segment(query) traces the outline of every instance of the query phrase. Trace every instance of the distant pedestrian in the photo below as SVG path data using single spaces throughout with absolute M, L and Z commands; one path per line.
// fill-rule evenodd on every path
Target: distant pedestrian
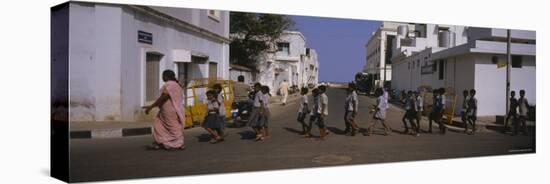
M 470 122 L 468 120 L 468 115 L 467 113 L 468 109 L 468 105 L 470 97 L 468 89 L 463 91 L 463 96 L 461 112 L 461 119 L 464 125 L 465 129 L 464 128 L 464 133 L 468 133 L 469 135 L 468 128 L 468 124 L 470 124 Z M 473 125 L 472 126 L 473 128 Z
M 468 121 L 472 126 L 472 130 L 471 134 L 475 134 L 476 130 L 477 111 L 478 106 L 478 102 L 476 96 L 475 98 L 476 92 L 476 90 L 475 89 L 471 89 L 469 95 L 470 97 L 468 101 L 468 111 L 467 109 L 468 117 Z
M 308 92 L 308 88 L 304 87 L 301 90 L 300 95 L 301 93 L 300 101 L 300 105 L 298 111 L 298 116 L 297 121 L 301 124 L 302 128 L 301 136 L 302 135 L 305 137 L 309 137 L 312 135 L 309 135 L 308 130 L 309 128 L 305 121 L 305 119 L 308 113 L 310 113 L 310 111 L 308 101 L 308 95 L 307 97 Z
M 142 107 L 147 115 L 153 108 L 157 107 L 160 109 L 154 121 L 152 134 L 154 139 L 153 145 L 149 146 L 150 149 L 163 149 L 171 150 L 184 149 L 185 147 L 184 143 L 183 126 L 185 122 L 185 117 L 183 103 L 183 90 L 176 78 L 175 73 L 171 70 L 165 70 L 162 74 L 162 78 L 165 83 L 160 90 L 161 96 L 151 105 Z
M 344 107 L 345 113 L 344 117 L 345 123 L 345 131 L 346 135 L 349 135 L 353 136 L 357 133 L 358 127 L 356 123 L 355 122 L 355 118 L 357 113 L 359 100 L 358 102 L 358 96 L 356 92 L 356 87 L 354 83 L 349 83 L 348 85 L 347 94 Z
M 206 92 L 207 98 L 207 99 L 205 103 L 206 105 L 207 112 L 205 113 L 207 114 L 202 125 L 204 129 L 208 131 L 212 138 L 209 142 L 210 143 L 214 144 L 223 141 L 223 138 L 221 137 L 223 122 L 223 120 L 219 114 L 220 112 L 219 110 L 222 105 L 218 100 L 216 96 L 217 96 L 215 91 L 211 90 L 210 90 Z
M 510 118 L 512 118 L 512 125 L 515 125 L 517 122 L 519 118 L 518 115 L 518 110 L 519 102 L 517 98 L 515 96 L 515 91 L 511 91 L 510 96 L 510 100 L 509 98 L 510 103 L 509 110 L 504 123 L 504 127 L 502 131 L 502 133 L 505 133 L 508 129 L 508 123 Z
M 377 99 L 376 104 L 373 108 L 373 118 L 374 122 L 368 127 L 366 132 L 365 133 L 366 137 L 367 136 L 371 135 L 372 131 L 372 129 L 376 127 L 377 122 L 379 122 L 383 125 L 384 129 L 384 135 L 388 135 L 391 131 L 391 129 L 385 123 L 386 114 L 386 110 L 388 106 L 383 95 L 383 90 L 379 87 L 375 92 L 375 96 L 377 96 Z
M 288 96 L 289 89 L 289 85 L 287 81 L 288 80 L 283 80 L 283 82 L 281 82 L 280 87 L 280 92 L 282 99 L 281 98 L 282 104 L 282 105 L 286 105 L 287 100 Z
M 530 106 L 528 101 L 526 97 L 525 99 L 525 90 L 521 89 L 523 90 L 520 90 L 520 98 L 518 99 L 519 107 L 518 105 L 519 113 L 519 118 L 518 123 L 515 124 L 514 136 L 518 134 L 519 127 L 519 123 L 521 123 L 522 128 L 521 129 L 524 135 L 527 135 L 527 129 L 526 124 L 528 109 Z

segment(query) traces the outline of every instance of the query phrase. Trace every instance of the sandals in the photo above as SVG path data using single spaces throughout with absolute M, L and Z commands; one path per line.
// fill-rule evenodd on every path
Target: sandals
M 265 137 L 264 137 L 260 135 L 256 137 L 255 141 L 258 141 L 256 142 L 261 141 L 265 140 Z
M 214 144 L 221 142 L 224 140 L 222 137 L 218 136 L 216 139 L 216 137 L 210 140 L 209 143 Z

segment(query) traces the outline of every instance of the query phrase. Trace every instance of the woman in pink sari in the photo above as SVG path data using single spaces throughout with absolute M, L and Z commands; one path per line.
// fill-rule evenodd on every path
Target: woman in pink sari
M 152 134 L 154 139 L 154 144 L 149 148 L 154 149 L 162 149 L 171 150 L 184 149 L 185 147 L 184 143 L 183 126 L 185 120 L 183 102 L 183 90 L 177 80 L 173 71 L 169 70 L 165 70 L 162 74 L 163 81 L 165 82 L 161 89 L 161 96 L 151 105 L 143 107 L 145 109 L 145 113 L 148 114 L 151 109 L 155 107 L 159 107 L 159 111 L 154 121 Z

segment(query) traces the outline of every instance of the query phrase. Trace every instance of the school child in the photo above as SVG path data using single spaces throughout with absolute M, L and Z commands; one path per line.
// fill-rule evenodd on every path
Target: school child
M 252 127 L 256 134 L 256 139 L 257 139 L 262 136 L 261 135 L 261 127 L 257 125 L 259 125 L 260 111 L 260 107 L 262 106 L 261 102 L 262 94 L 260 91 L 262 87 L 260 83 L 255 83 L 254 86 L 253 97 L 254 95 L 253 102 L 253 107 L 250 115 L 249 122 L 249 126 Z
M 205 118 L 202 126 L 209 132 L 212 138 L 209 142 L 213 144 L 214 144 L 224 140 L 221 136 L 221 132 L 223 123 L 221 119 L 221 116 L 219 116 L 219 109 L 221 105 L 221 103 L 217 100 L 215 91 L 210 90 L 206 92 L 207 98 L 206 103 L 207 109 L 207 114 Z
M 443 88 L 439 88 L 441 89 L 435 89 L 433 93 L 434 94 L 433 101 L 432 110 L 430 114 L 429 121 L 429 128 L 428 132 L 432 134 L 432 121 L 434 121 L 438 124 L 440 131 L 441 135 L 446 133 L 446 128 L 443 124 L 441 120 L 442 118 L 445 106 L 445 99 L 444 94 L 445 92 Z
M 366 133 L 363 135 L 368 136 L 370 136 L 373 128 L 375 128 L 376 123 L 379 122 L 383 125 L 384 129 L 384 135 L 388 135 L 391 131 L 391 129 L 385 124 L 386 110 L 388 106 L 383 95 L 383 92 L 381 88 L 378 88 L 375 92 L 376 97 L 377 95 L 377 102 L 375 106 L 374 107 L 374 113 L 373 117 L 374 121 L 367 129 Z
M 319 85 L 320 101 L 320 109 L 321 115 L 319 119 L 320 125 L 322 124 L 322 127 L 320 126 L 321 139 L 324 139 L 329 133 L 329 132 L 326 128 L 325 124 L 326 116 L 328 116 L 328 97 L 326 94 L 326 86 L 324 85 L 320 86 Z
M 345 100 L 345 104 L 344 108 L 345 112 L 344 118 L 346 127 L 345 130 L 346 135 L 356 136 L 355 135 L 358 129 L 357 123 L 356 125 L 355 121 L 355 117 L 357 113 L 358 107 L 358 97 L 356 92 L 355 85 L 354 83 L 350 83 L 348 84 L 347 95 Z
M 516 122 L 518 119 L 518 108 L 519 104 L 518 100 L 515 96 L 515 91 L 511 91 L 510 96 L 510 108 L 505 121 L 503 131 L 502 129 L 502 133 L 505 133 L 508 129 L 508 123 L 510 118 L 512 118 L 512 125 L 514 125 L 518 122 Z
M 312 134 L 310 133 L 313 123 L 314 123 L 319 127 L 320 135 L 320 140 L 324 140 L 324 139 L 327 134 L 327 132 L 325 128 L 324 119 L 328 113 L 329 112 L 325 113 L 326 105 L 328 103 L 328 99 L 327 98 L 327 103 L 323 103 L 323 100 L 321 87 L 323 87 L 324 86 L 319 86 L 319 87 L 312 90 L 313 99 L 312 104 L 312 111 L 311 111 L 307 134 L 310 135 Z
M 421 131 L 420 124 L 422 116 L 423 108 L 423 99 L 422 95 L 418 92 L 414 92 L 415 98 L 416 99 L 415 101 L 416 119 L 416 136 L 419 136 Z
M 307 131 L 309 128 L 305 121 L 305 119 L 310 110 L 309 111 L 307 92 L 308 94 L 308 88 L 304 87 L 303 87 L 300 92 L 301 95 L 300 100 L 300 105 L 298 110 L 298 114 L 297 121 L 301 124 L 302 128 L 302 132 L 301 135 L 303 135 L 305 137 L 309 137 L 311 136 Z
M 463 98 L 461 112 L 461 119 L 465 127 L 464 132 L 464 133 L 468 133 L 468 123 L 469 125 L 467 110 L 468 110 L 468 106 L 469 100 L 470 99 L 469 92 L 468 90 L 464 90 L 463 93 Z M 473 125 L 472 126 L 473 128 Z
M 404 125 L 405 129 L 403 132 L 403 134 L 408 134 L 409 132 L 409 128 L 407 125 L 407 120 L 408 120 L 410 125 L 414 132 L 417 129 L 415 123 L 414 124 L 414 119 L 416 119 L 416 112 L 415 103 L 415 99 L 413 95 L 412 91 L 408 91 L 407 94 L 405 101 L 405 109 L 406 111 L 403 117 L 402 116 L 402 121 Z
M 220 135 L 223 136 L 225 128 L 225 112 L 224 97 L 222 93 L 222 88 L 221 84 L 215 84 L 213 87 L 214 93 L 215 91 L 217 101 L 220 103 L 219 109 L 219 113 L 221 124 Z
M 269 101 L 270 93 L 269 95 L 270 88 L 267 86 L 262 86 L 261 91 L 262 95 L 261 96 L 261 102 L 260 113 L 259 124 L 261 127 L 261 138 L 258 140 L 263 140 L 270 137 L 269 131 L 268 127 L 270 122 L 271 116 L 269 108 Z
M 471 89 L 470 92 L 470 97 L 468 103 L 468 120 L 473 127 L 471 134 L 474 134 L 476 131 L 477 110 L 477 104 L 478 102 L 476 96 L 475 98 L 476 91 L 475 89 Z
M 519 119 L 515 126 L 514 135 L 517 135 L 518 133 L 519 123 L 521 123 L 522 127 L 522 131 L 524 135 L 527 135 L 527 131 L 526 124 L 528 108 L 530 107 L 528 100 L 525 97 L 525 90 L 521 89 L 523 90 L 520 90 L 520 98 L 518 99 L 519 107 L 518 105 L 519 115 Z

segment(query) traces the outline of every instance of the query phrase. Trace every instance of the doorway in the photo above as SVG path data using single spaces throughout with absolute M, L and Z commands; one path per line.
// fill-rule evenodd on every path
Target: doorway
M 146 64 L 145 69 L 146 83 L 145 87 L 146 89 L 146 102 L 153 101 L 160 95 L 159 89 L 160 79 L 160 70 L 159 66 L 162 55 L 155 53 L 146 53 Z

